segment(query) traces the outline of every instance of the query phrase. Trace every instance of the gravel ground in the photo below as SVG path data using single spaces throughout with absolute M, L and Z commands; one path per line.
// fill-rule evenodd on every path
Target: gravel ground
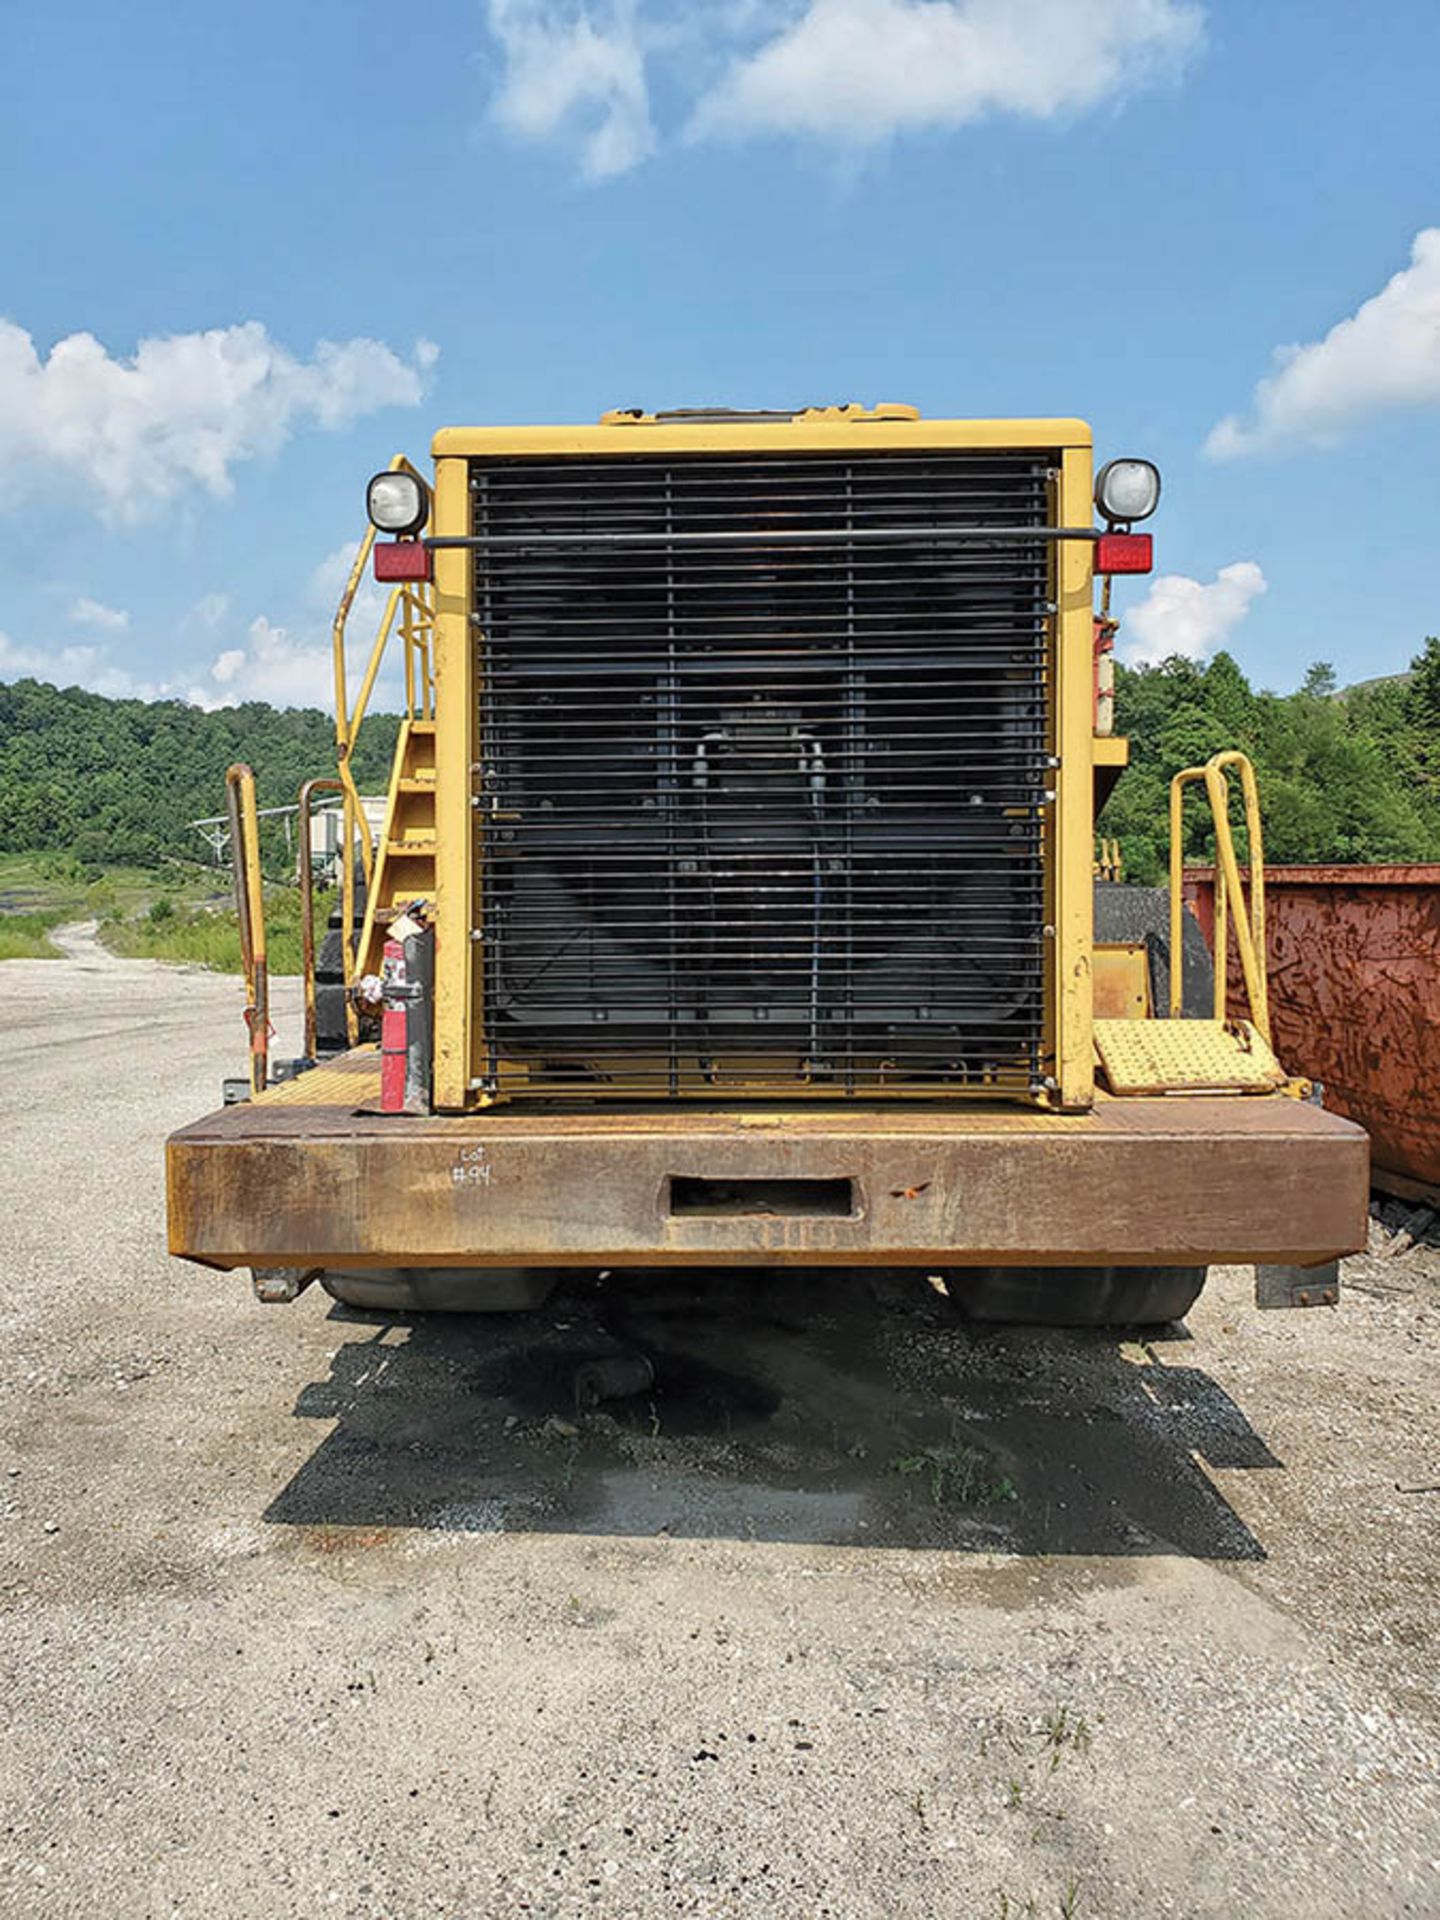
M 293 1308 L 259 1308 L 243 1279 L 178 1266 L 164 1254 L 161 1144 L 244 1062 L 237 985 L 204 973 L 109 959 L 71 932 L 65 960 L 0 966 L 0 1206 L 6 1219 L 0 1397 L 0 1913 L 31 1916 L 761 1915 L 1008 1920 L 1012 1917 L 1440 1915 L 1435 1609 L 1439 1466 L 1440 1251 L 1377 1231 L 1339 1310 L 1256 1316 L 1242 1270 L 1220 1271 L 1184 1330 L 1162 1340 L 966 1332 L 934 1288 L 903 1275 L 579 1280 L 534 1317 L 403 1322 L 339 1310 L 314 1288 Z M 622 1341 L 658 1356 L 653 1394 L 577 1417 L 570 1374 Z

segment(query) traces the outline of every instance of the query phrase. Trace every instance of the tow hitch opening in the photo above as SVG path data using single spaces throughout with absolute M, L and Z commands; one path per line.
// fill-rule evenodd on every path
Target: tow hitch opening
M 748 1179 L 712 1179 L 690 1176 L 672 1176 L 669 1183 L 669 1211 L 672 1217 L 726 1217 L 756 1215 L 795 1217 L 853 1217 L 855 1210 L 852 1180 L 842 1178 Z

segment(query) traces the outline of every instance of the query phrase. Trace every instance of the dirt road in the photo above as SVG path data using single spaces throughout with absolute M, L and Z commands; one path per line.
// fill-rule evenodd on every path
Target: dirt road
M 161 1142 L 243 1064 L 239 988 L 212 975 L 107 959 L 77 933 L 64 960 L 0 966 L 0 1312 L 0 1913 L 29 1916 L 563 1915 L 1003 1918 L 1440 1915 L 1436 1590 L 1440 1516 L 1440 1259 L 1429 1249 L 1356 1263 L 1340 1310 L 1257 1317 L 1241 1272 L 1221 1273 L 1180 1335 L 1142 1344 L 1098 1337 L 967 1336 L 936 1291 L 915 1280 L 691 1276 L 619 1288 L 584 1279 L 532 1319 L 404 1324 L 340 1313 L 315 1289 L 290 1309 L 254 1305 L 244 1280 L 171 1265 L 164 1252 Z M 572 1368 L 619 1335 L 660 1356 L 654 1394 L 579 1420 L 570 1397 Z

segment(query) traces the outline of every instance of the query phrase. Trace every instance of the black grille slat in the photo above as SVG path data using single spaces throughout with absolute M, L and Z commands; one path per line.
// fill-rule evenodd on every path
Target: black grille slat
M 1051 773 L 1048 696 L 1053 550 L 1013 533 L 1051 522 L 1054 455 L 958 452 L 921 455 L 657 457 L 475 460 L 472 467 L 479 760 L 480 903 L 485 1083 L 502 1094 L 661 1097 L 712 1092 L 1032 1092 L 1044 1075 L 1044 810 Z

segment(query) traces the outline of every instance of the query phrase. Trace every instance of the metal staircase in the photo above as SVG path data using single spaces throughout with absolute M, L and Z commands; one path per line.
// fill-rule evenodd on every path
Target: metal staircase
M 388 794 L 383 835 L 376 849 L 367 896 L 365 917 L 357 951 L 357 973 L 378 972 L 385 930 L 391 920 L 416 900 L 434 901 L 436 843 L 435 724 L 433 718 L 407 717 L 402 721 Z
M 348 625 L 374 547 L 375 529 L 368 528 L 360 542 L 331 628 L 335 686 L 337 781 L 342 798 L 340 925 L 348 1036 L 352 1045 L 360 1035 L 352 988 L 367 973 L 379 973 L 388 926 L 408 905 L 434 900 L 436 839 L 433 590 L 429 582 L 399 583 L 390 591 L 352 702 L 350 695 Z M 393 640 L 398 642 L 403 670 L 404 701 L 382 832 L 373 840 L 353 772 L 354 749 Z M 307 959 L 307 1031 L 314 1031 L 314 952 L 313 902 L 307 861 L 302 870 L 302 909 Z M 391 469 L 415 471 L 401 454 L 390 462 Z M 328 781 L 308 783 L 308 789 L 333 785 Z

